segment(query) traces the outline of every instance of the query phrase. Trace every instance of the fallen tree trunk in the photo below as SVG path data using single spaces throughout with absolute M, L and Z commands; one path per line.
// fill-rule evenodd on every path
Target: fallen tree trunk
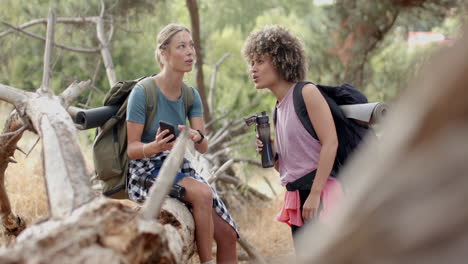
M 161 212 L 159 219 L 142 219 L 140 212 L 140 206 L 128 200 L 120 201 L 100 197 L 74 211 L 68 218 L 57 220 L 51 220 L 32 226 L 19 235 L 15 247 L 0 249 L 0 263 L 8 264 L 31 263 L 150 263 L 186 263 L 194 252 L 194 224 L 192 216 L 186 207 L 175 199 L 166 199 Z

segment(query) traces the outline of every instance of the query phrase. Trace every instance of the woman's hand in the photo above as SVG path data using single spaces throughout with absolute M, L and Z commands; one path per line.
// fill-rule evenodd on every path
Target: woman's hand
M 256 146 L 257 144 L 256 151 L 259 153 L 261 153 L 263 149 L 263 144 L 261 140 L 260 139 L 258 134 L 256 134 Z
M 198 131 L 190 128 L 186 128 L 188 127 L 183 125 L 178 125 L 178 130 L 182 132 L 183 130 L 188 129 L 188 134 L 190 138 L 194 143 L 199 142 L 202 138 L 202 137 Z
M 318 211 L 320 203 L 320 192 L 312 191 L 311 191 L 304 204 L 302 213 L 302 217 L 304 221 L 307 221 L 314 218 L 318 216 Z
M 175 137 L 173 136 L 175 135 L 169 134 L 169 129 L 166 129 L 162 131 L 158 128 L 154 141 L 148 144 L 145 149 L 146 156 L 150 156 L 153 154 L 162 152 L 173 148 L 175 141 L 173 141 L 169 143 L 168 141 Z
M 256 134 L 256 144 L 257 146 L 256 151 L 259 153 L 261 153 L 263 149 L 263 144 L 261 140 L 260 139 L 258 134 Z M 273 150 L 273 153 L 275 153 L 274 140 L 273 138 L 270 138 L 270 142 Z

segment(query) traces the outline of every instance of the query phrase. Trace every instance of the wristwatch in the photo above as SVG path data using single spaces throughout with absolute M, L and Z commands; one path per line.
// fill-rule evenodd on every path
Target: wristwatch
M 204 136 L 200 130 L 199 129 L 195 130 L 198 132 L 201 137 L 202 138 L 198 141 L 194 143 L 196 144 L 198 144 L 202 143 L 203 139 L 204 141 Z

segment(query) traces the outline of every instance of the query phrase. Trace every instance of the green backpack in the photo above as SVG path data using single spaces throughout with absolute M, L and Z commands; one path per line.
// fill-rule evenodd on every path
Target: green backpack
M 126 114 L 128 100 L 128 96 L 137 83 L 141 85 L 144 89 L 146 101 L 146 119 L 143 134 L 149 129 L 151 121 L 155 118 L 157 110 L 157 89 L 153 77 L 143 77 L 136 80 L 126 81 L 121 81 L 115 84 L 107 94 L 104 99 L 104 106 L 120 105 L 118 112 L 96 130 L 96 136 L 93 145 L 93 158 L 96 174 L 95 179 L 102 181 L 102 190 L 103 194 L 112 198 L 123 199 L 127 199 L 128 195 L 126 191 L 128 170 L 127 137 Z M 194 94 L 193 89 L 183 83 L 182 88 L 184 103 L 187 115 L 194 101 Z

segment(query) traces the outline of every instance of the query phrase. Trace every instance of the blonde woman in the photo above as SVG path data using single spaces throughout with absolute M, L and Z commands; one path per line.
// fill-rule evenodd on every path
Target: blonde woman
M 194 99 L 192 106 L 186 111 L 183 98 L 185 94 L 182 88 L 184 74 L 191 71 L 195 62 L 195 54 L 194 43 L 189 29 L 179 25 L 171 24 L 164 27 L 158 35 L 155 55 L 162 71 L 153 77 L 149 77 L 157 90 L 157 111 L 154 120 L 148 120 L 149 130 L 144 134 L 145 120 L 145 109 L 146 105 L 144 89 L 141 85 L 137 85 L 132 91 L 129 98 L 127 112 L 128 147 L 127 151 L 130 159 L 129 166 L 129 181 L 128 186 L 130 199 L 140 202 L 145 200 L 149 190 L 141 183 L 142 178 L 149 177 L 156 178 L 160 168 L 175 142 L 170 142 L 174 135 L 168 135 L 169 131 L 160 129 L 159 122 L 163 120 L 176 126 L 176 130 L 188 129 L 190 138 L 195 144 L 195 149 L 201 153 L 207 152 L 208 142 L 204 136 L 205 132 L 202 103 L 198 93 L 193 87 Z M 212 243 L 215 238 L 217 245 L 217 263 L 237 263 L 236 245 L 237 239 L 237 229 L 224 204 L 215 191 L 193 168 L 188 160 L 184 160 L 174 182 L 184 187 L 186 191 L 183 201 L 191 205 L 195 224 L 195 237 L 201 263 L 213 263 L 212 256 Z M 185 126 L 187 117 L 191 126 Z

